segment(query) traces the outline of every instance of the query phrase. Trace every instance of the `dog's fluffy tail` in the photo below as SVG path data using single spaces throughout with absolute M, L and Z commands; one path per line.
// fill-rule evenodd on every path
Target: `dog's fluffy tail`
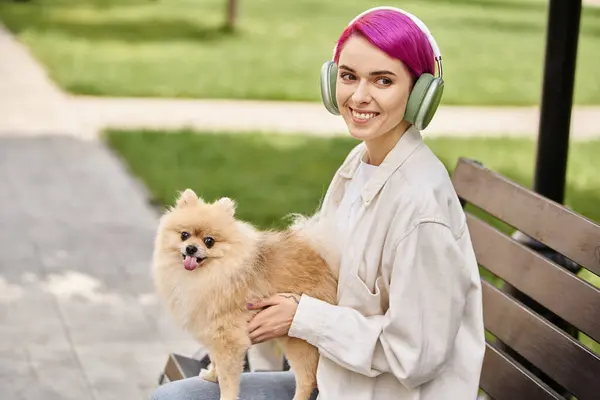
M 337 279 L 339 274 L 340 252 L 339 245 L 336 240 L 335 221 L 324 218 L 320 218 L 319 213 L 309 217 L 298 214 L 292 214 L 288 216 L 292 222 L 290 226 L 290 230 L 301 236 L 327 263 Z

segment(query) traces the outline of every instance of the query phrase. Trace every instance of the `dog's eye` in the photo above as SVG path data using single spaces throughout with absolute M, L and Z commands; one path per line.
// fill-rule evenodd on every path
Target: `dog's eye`
M 207 247 L 210 248 L 214 245 L 215 241 L 212 237 L 206 237 L 205 239 L 204 237 L 204 242 Z
M 190 233 L 184 231 L 184 232 L 181 233 L 181 240 L 184 241 L 186 240 L 191 236 Z

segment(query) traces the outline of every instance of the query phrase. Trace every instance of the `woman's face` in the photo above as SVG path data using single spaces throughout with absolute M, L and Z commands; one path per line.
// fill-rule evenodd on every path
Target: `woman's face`
M 401 125 L 412 83 L 412 78 L 407 68 L 400 60 L 392 58 L 359 35 L 355 35 L 348 39 L 341 50 L 338 62 L 338 74 L 336 86 L 336 96 L 341 114 L 348 126 L 351 136 L 361 140 L 371 140 L 399 128 L 405 130 L 408 126 L 406 122 Z

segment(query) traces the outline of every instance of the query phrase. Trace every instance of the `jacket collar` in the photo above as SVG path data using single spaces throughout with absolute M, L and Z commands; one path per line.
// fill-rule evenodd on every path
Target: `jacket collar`
M 384 160 L 379 166 L 369 181 L 362 190 L 361 196 L 365 203 L 369 204 L 382 188 L 392 174 L 408 159 L 411 154 L 423 144 L 423 140 L 421 134 L 417 128 L 411 125 L 407 131 L 403 134 L 397 143 L 388 154 Z M 350 157 L 346 163 L 341 167 L 339 174 L 341 178 L 352 179 L 361 161 L 366 161 L 367 153 L 367 149 L 364 142 L 358 145 L 358 150 L 355 157 Z

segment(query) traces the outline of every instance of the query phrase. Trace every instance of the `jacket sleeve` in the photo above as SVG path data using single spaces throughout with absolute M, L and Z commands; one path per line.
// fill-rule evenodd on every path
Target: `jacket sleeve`
M 470 280 L 461 251 L 447 226 L 433 222 L 426 222 L 419 225 L 397 243 L 389 285 L 389 307 L 385 314 L 366 317 L 354 309 L 330 304 L 303 294 L 288 335 L 306 340 L 318 348 L 321 354 L 346 369 L 371 377 L 384 373 L 393 373 L 405 387 L 413 388 L 433 379 L 444 366 L 449 357 L 460 325 Z

